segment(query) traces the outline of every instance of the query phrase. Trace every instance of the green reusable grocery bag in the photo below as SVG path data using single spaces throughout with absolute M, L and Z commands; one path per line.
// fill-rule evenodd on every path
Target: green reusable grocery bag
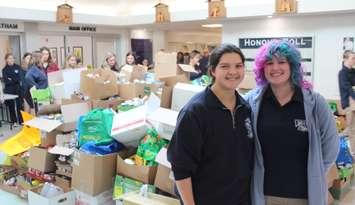
M 78 142 L 79 140 L 79 146 L 80 146 L 86 143 L 86 142 L 93 141 L 98 145 L 105 145 L 111 143 L 113 139 L 112 139 L 110 135 L 112 124 L 113 118 L 113 114 L 114 114 L 111 109 L 94 109 L 84 116 L 83 115 L 79 121 L 79 137 Z

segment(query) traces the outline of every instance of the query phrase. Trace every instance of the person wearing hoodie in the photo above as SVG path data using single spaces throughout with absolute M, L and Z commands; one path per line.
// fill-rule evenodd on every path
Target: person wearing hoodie
M 249 103 L 252 110 L 253 127 L 255 135 L 255 159 L 252 189 L 252 205 L 327 205 L 328 192 L 327 179 L 327 172 L 336 160 L 339 148 L 339 140 L 334 117 L 325 99 L 319 94 L 312 90 L 312 85 L 304 79 L 304 74 L 301 63 L 301 54 L 295 46 L 285 40 L 273 40 L 260 48 L 256 56 L 254 70 L 258 87 L 246 94 L 245 98 Z

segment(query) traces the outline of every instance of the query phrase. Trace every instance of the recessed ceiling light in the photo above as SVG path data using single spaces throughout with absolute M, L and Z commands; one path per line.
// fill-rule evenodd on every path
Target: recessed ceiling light
M 202 27 L 209 28 L 221 28 L 222 26 L 222 24 L 205 24 L 203 25 L 202 26 Z
M 270 15 L 268 16 L 266 17 L 268 18 L 272 18 L 274 16 Z

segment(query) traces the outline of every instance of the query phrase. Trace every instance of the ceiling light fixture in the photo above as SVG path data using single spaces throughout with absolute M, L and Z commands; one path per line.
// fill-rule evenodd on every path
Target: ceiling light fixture
M 203 25 L 202 26 L 202 27 L 207 28 L 221 28 L 222 26 L 222 24 L 205 24 Z
M 268 16 L 266 17 L 268 18 L 272 18 L 274 16 L 270 15 Z

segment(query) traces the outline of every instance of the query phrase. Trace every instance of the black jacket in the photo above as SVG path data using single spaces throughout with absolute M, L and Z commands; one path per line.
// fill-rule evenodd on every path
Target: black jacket
M 348 107 L 349 107 L 349 97 L 352 97 L 355 101 L 355 92 L 352 87 L 355 86 L 355 69 L 350 69 L 343 65 L 342 69 L 339 72 L 338 77 L 340 93 L 341 101 L 342 108 L 344 109 Z
M 3 68 L 2 73 L 2 74 L 4 81 L 5 86 L 4 89 L 4 93 L 11 94 L 13 94 L 21 96 L 21 92 L 24 80 L 24 72 L 20 66 L 16 64 L 15 64 L 11 66 L 7 65 Z
M 237 107 L 235 113 L 231 113 L 218 99 L 209 86 L 205 90 L 193 97 L 187 105 L 183 108 L 179 114 L 175 131 L 168 149 L 168 159 L 171 163 L 173 172 L 176 180 L 180 180 L 191 177 L 194 198 L 196 205 L 213 205 L 217 204 L 230 205 L 250 205 L 250 185 L 253 163 L 254 141 L 250 116 L 250 110 L 249 106 L 236 92 L 237 100 Z

